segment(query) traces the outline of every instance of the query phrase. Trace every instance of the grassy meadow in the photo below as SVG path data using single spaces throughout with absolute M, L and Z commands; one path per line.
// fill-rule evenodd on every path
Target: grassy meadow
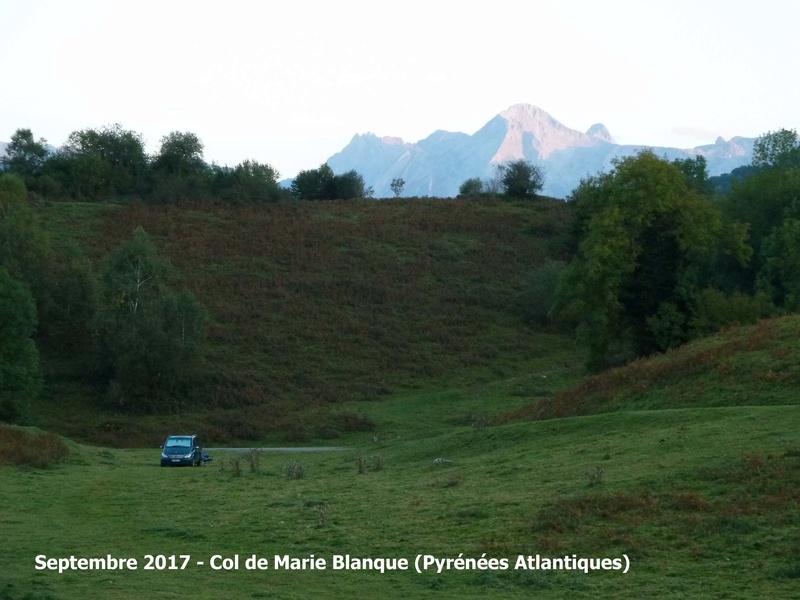
M 587 377 L 571 335 L 526 320 L 527 277 L 543 261 L 568 258 L 571 216 L 563 203 L 520 204 L 491 200 L 470 202 L 409 200 L 191 209 L 58 203 L 43 208 L 41 221 L 53 232 L 78 242 L 98 267 L 104 253 L 142 224 L 210 313 L 205 401 L 155 415 L 128 413 L 110 408 L 92 382 L 78 376 L 74 356 L 43 356 L 45 391 L 34 407 L 38 428 L 0 428 L 0 600 L 180 598 L 647 598 L 797 598 L 800 575 L 800 346 L 800 317 L 789 316 L 731 329 L 655 357 Z M 243 452 L 211 451 L 214 460 L 203 468 L 160 469 L 158 445 L 168 433 L 198 431 L 207 446 L 338 446 L 330 451 Z M 629 572 L 515 569 L 518 556 L 630 559 Z M 109 554 L 138 560 L 137 571 L 37 571 L 35 556 L 102 558 Z M 417 555 L 510 560 L 508 569 L 413 570 Z M 332 570 L 332 555 L 410 560 L 407 571 Z M 328 569 L 295 571 L 274 567 L 273 556 L 309 557 L 327 559 Z M 144 569 L 146 555 L 192 556 L 185 569 Z M 239 570 L 213 570 L 209 563 L 214 555 L 240 558 Z M 268 570 L 247 570 L 244 561 L 253 554 L 269 560 Z
M 791 597 L 797 590 L 800 511 L 800 412 L 796 406 L 700 408 L 625 412 L 487 427 L 449 426 L 450 432 L 420 438 L 401 434 L 349 442 L 347 450 L 309 453 L 265 453 L 255 456 L 216 452 L 210 467 L 162 470 L 158 465 L 158 449 L 106 449 L 72 444 L 69 461 L 46 469 L 2 467 L 2 548 L 3 598 L 137 598 L 141 597 L 338 598 L 364 594 L 401 598 L 510 597 L 588 598 Z M 630 572 L 546 572 L 529 570 L 417 572 L 245 570 L 244 559 L 254 554 L 271 560 L 275 554 L 298 557 L 342 555 L 413 559 L 418 553 L 453 559 L 461 554 L 468 557 L 510 558 L 512 566 L 518 555 L 613 557 L 629 555 Z M 139 571 L 58 573 L 34 570 L 34 556 L 104 556 L 138 557 Z M 142 570 L 145 554 L 191 555 L 193 563 L 184 570 Z M 239 571 L 213 571 L 207 564 L 213 554 L 242 557 Z

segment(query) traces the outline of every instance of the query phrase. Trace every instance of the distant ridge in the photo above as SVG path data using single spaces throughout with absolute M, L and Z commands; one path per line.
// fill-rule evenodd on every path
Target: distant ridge
M 372 133 L 356 134 L 347 146 L 326 161 L 336 173 L 356 169 L 364 176 L 366 184 L 374 188 L 376 197 L 392 196 L 390 185 L 393 178 L 405 179 L 404 195 L 452 197 L 456 195 L 462 182 L 471 177 L 491 178 L 495 164 L 522 158 L 535 162 L 544 168 L 546 175 L 544 194 L 563 199 L 587 176 L 610 167 L 611 159 L 617 156 L 629 156 L 646 147 L 670 159 L 704 156 L 707 160 L 710 176 L 726 173 L 751 161 L 754 138 L 735 137 L 728 141 L 719 138 L 712 144 L 686 149 L 617 144 L 608 129 L 601 123 L 594 124 L 585 132 L 569 128 L 542 109 L 532 104 L 515 104 L 495 116 L 474 134 L 438 130 L 416 143 L 404 142 L 401 138 L 388 136 L 380 137 Z

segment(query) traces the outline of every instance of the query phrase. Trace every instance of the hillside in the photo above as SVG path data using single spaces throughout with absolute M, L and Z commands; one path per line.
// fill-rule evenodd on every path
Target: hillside
M 45 357 L 46 390 L 37 410 L 45 426 L 79 438 L 103 443 L 154 444 L 168 427 L 197 430 L 219 441 L 259 438 L 278 431 L 284 440 L 304 441 L 310 437 L 333 437 L 346 430 L 372 427 L 355 413 L 341 414 L 334 407 L 351 400 L 373 400 L 390 394 L 476 384 L 529 372 L 537 360 L 562 354 L 565 362 L 575 362 L 570 337 L 531 327 L 525 324 L 526 275 L 548 258 L 565 258 L 568 252 L 567 232 L 571 222 L 570 206 L 558 201 L 516 203 L 497 200 L 462 201 L 406 200 L 385 201 L 306 203 L 245 208 L 210 208 L 202 209 L 55 203 L 42 208 L 42 219 L 54 235 L 77 240 L 99 269 L 102 256 L 141 225 L 180 273 L 180 284 L 195 294 L 211 313 L 202 396 L 178 414 L 138 418 L 136 425 L 104 404 L 102 395 L 87 382 L 76 380 L 69 359 Z
M 166 417 L 114 413 L 89 384 L 72 376 L 68 357 L 45 357 L 48 384 L 38 408 L 43 426 L 111 447 L 87 446 L 16 427 L 0 427 L 0 487 L 9 510 L 1 520 L 6 543 L 0 547 L 0 597 L 109 598 L 179 594 L 197 597 L 299 597 L 541 598 L 795 598 L 800 567 L 795 554 L 800 513 L 800 447 L 797 443 L 800 316 L 788 316 L 730 329 L 665 353 L 584 379 L 572 338 L 525 323 L 526 274 L 547 258 L 567 256 L 570 207 L 561 202 L 426 201 L 308 203 L 239 209 L 50 204 L 40 210 L 51 232 L 79 241 L 97 265 L 105 252 L 141 224 L 213 315 L 207 363 L 209 402 Z M 318 452 L 210 451 L 215 459 L 205 468 L 159 469 L 158 436 L 176 429 L 201 431 L 209 445 L 228 445 L 250 436 L 264 442 L 332 437 L 345 449 Z M 67 573 L 33 569 L 33 557 L 137 557 L 138 570 Z M 537 558 L 616 558 L 630 570 L 531 569 L 518 564 Z M 341 556 L 410 560 L 411 569 L 393 571 L 357 568 L 334 570 L 332 560 Z M 417 556 L 494 560 L 495 567 L 412 568 Z M 313 557 L 327 561 L 325 569 L 292 570 L 276 565 L 275 556 Z M 143 567 L 152 554 L 191 558 L 184 566 Z M 239 569 L 217 571 L 209 562 L 239 555 Z M 50 465 L 36 465 L 37 443 L 50 445 Z M 244 561 L 255 555 L 270 562 L 266 570 L 247 568 Z
M 704 338 L 651 358 L 639 360 L 585 379 L 575 385 L 557 393 L 551 398 L 536 401 L 498 418 L 497 423 L 507 423 L 519 420 L 562 418 L 617 411 L 658 410 L 681 408 L 800 404 L 797 392 L 800 381 L 800 349 L 796 343 L 800 330 L 800 316 L 789 316 L 761 321 L 753 326 L 730 328 L 716 335 Z

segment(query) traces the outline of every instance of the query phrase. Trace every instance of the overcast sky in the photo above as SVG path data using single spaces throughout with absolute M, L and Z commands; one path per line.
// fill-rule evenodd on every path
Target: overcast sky
M 473 133 L 499 112 L 518 102 L 535 104 L 569 127 L 581 130 L 602 121 L 619 143 L 690 147 L 737 135 L 753 137 L 772 129 L 800 127 L 800 0 L 758 0 L 567 0 L 511 2 L 382 1 L 290 2 L 174 0 L 0 0 L 0 140 L 7 142 L 16 129 L 26 127 L 56 146 L 62 144 L 71 131 L 117 123 L 142 134 L 150 152 L 157 150 L 160 137 L 174 130 L 194 132 L 205 142 L 205 160 L 233 166 L 247 157 L 273 165 L 287 178 L 303 168 L 315 168 L 348 143 L 354 134 L 368 132 L 418 141 L 438 129 Z

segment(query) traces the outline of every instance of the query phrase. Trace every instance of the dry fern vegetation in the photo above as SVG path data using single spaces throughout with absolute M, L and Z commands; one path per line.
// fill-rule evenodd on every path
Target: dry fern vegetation
M 567 258 L 571 210 L 563 202 L 517 203 L 495 200 L 411 200 L 393 201 L 310 202 L 238 208 L 216 207 L 187 208 L 53 203 L 43 209 L 43 221 L 56 235 L 68 235 L 82 246 L 95 263 L 141 225 L 181 276 L 179 284 L 192 292 L 211 313 L 201 392 L 191 399 L 191 409 L 151 418 L 134 415 L 120 419 L 116 410 L 105 411 L 97 390 L 76 380 L 74 365 L 62 358 L 45 359 L 47 390 L 37 408 L 44 426 L 92 442 L 113 445 L 122 437 L 130 445 L 157 443 L 165 427 L 191 428 L 221 443 L 274 436 L 282 441 L 303 442 L 313 438 L 329 439 L 343 433 L 368 430 L 375 425 L 357 412 L 339 410 L 340 402 L 378 399 L 394 394 L 483 383 L 531 371 L 531 361 L 572 352 L 571 337 L 524 324 L 526 274 L 549 258 Z

